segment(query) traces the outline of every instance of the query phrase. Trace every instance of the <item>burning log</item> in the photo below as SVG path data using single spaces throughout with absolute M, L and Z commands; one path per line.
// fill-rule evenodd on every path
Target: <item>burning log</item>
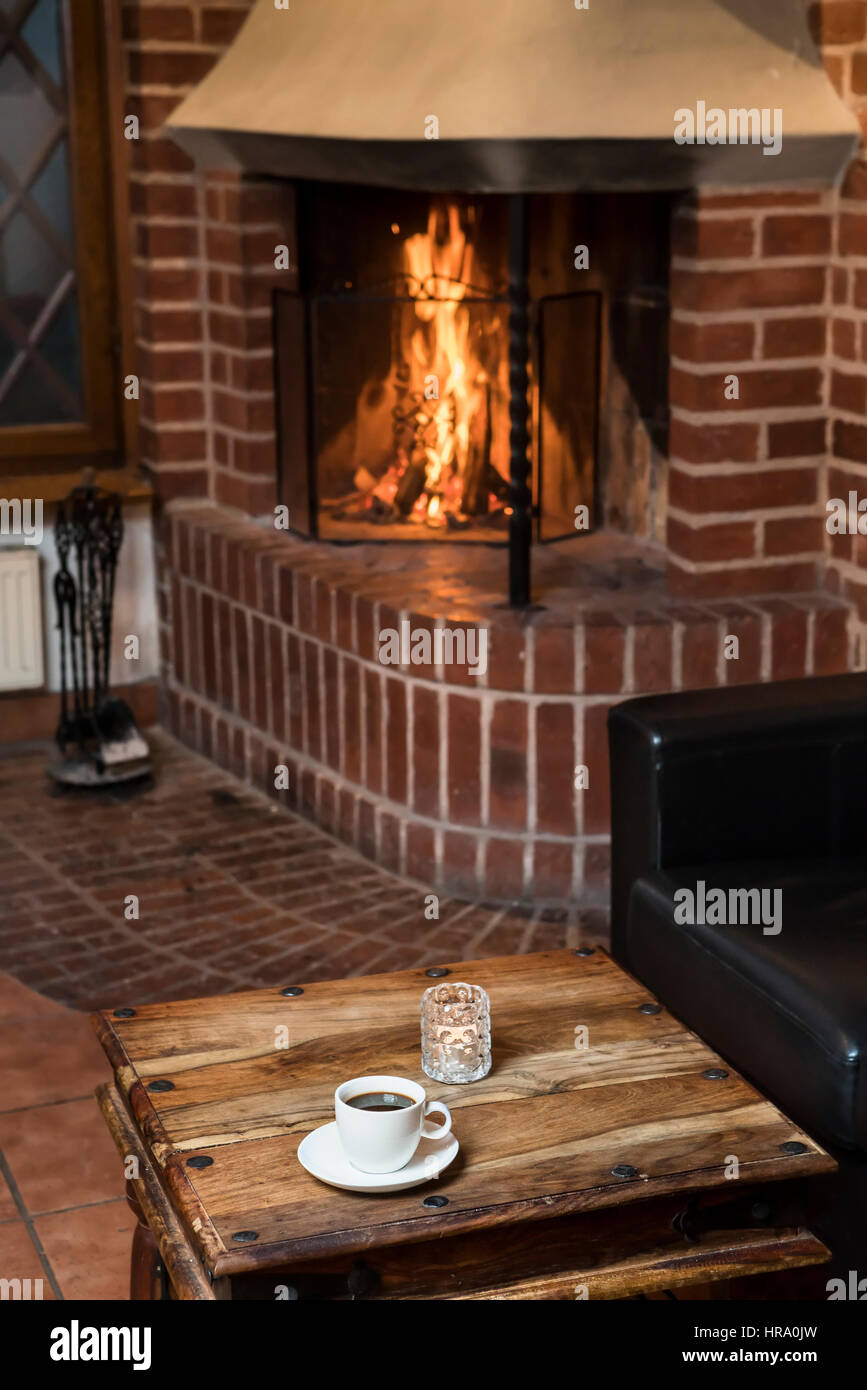
M 422 452 L 415 452 L 409 462 L 399 481 L 394 503 L 399 514 L 405 517 L 409 515 L 425 488 L 427 473 L 427 456 Z

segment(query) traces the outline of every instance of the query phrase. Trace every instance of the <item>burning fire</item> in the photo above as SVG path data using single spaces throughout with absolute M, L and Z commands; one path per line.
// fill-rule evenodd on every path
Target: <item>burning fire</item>
M 493 416 L 498 387 L 478 354 L 485 334 L 503 332 L 494 307 L 483 326 L 473 317 L 471 296 L 474 250 L 456 203 L 438 202 L 431 206 L 426 231 L 406 236 L 401 245 L 402 278 L 410 297 L 395 304 L 389 379 L 365 387 L 355 424 L 353 481 L 357 491 L 353 502 L 338 513 L 345 519 L 400 520 L 437 529 L 459 530 L 506 513 L 507 485 L 492 461 Z M 386 427 L 391 433 L 385 459 L 375 455 Z M 397 222 L 390 229 L 400 235 Z

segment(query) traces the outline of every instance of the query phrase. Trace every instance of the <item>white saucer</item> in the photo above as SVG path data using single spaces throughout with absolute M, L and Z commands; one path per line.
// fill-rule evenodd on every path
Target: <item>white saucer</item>
M 316 1178 L 333 1186 L 352 1191 L 376 1193 L 389 1193 L 420 1185 L 434 1179 L 453 1161 L 459 1150 L 459 1142 L 452 1132 L 441 1139 L 421 1139 L 415 1154 L 408 1164 L 396 1172 L 383 1174 L 367 1174 L 353 1167 L 346 1157 L 340 1141 L 336 1122 L 331 1122 L 306 1135 L 299 1146 L 297 1156 L 303 1167 Z

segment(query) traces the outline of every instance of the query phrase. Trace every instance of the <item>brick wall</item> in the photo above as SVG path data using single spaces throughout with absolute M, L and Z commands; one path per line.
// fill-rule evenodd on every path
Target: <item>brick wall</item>
M 277 278 L 285 286 L 286 276 L 274 270 L 274 247 L 286 240 L 287 194 L 274 185 L 224 174 L 197 175 L 186 155 L 163 135 L 163 126 L 184 95 L 204 77 L 246 19 L 252 0 L 141 0 L 122 9 L 128 113 L 140 118 L 140 140 L 131 143 L 130 205 L 133 225 L 135 326 L 142 387 L 140 448 L 142 462 L 152 475 L 159 499 L 206 497 L 256 515 L 274 505 L 275 441 L 273 410 L 270 291 Z
M 867 498 L 867 258 L 867 161 L 863 147 L 850 167 L 841 189 L 834 225 L 831 327 L 829 347 L 829 455 L 826 497 L 847 498 L 850 489 Z M 827 70 L 839 93 L 855 112 L 867 137 L 867 3 L 863 0 L 827 0 L 810 10 L 814 34 L 822 45 Z M 846 596 L 857 605 L 861 642 L 867 629 L 867 543 L 863 536 L 825 536 L 829 564 L 828 587 Z
M 833 193 L 751 192 L 689 198 L 674 216 L 670 397 L 671 412 L 668 537 L 671 585 L 676 591 L 693 595 L 808 591 L 822 582 L 824 473 L 829 385 L 826 344 L 830 307 Z

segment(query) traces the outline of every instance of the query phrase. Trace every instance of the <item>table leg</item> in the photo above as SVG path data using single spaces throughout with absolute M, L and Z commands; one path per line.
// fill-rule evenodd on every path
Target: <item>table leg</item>
M 126 1201 L 138 1220 L 133 1238 L 130 1277 L 130 1298 L 134 1301 L 160 1301 L 170 1297 L 169 1283 L 156 1241 L 146 1222 L 132 1182 L 126 1181 Z

